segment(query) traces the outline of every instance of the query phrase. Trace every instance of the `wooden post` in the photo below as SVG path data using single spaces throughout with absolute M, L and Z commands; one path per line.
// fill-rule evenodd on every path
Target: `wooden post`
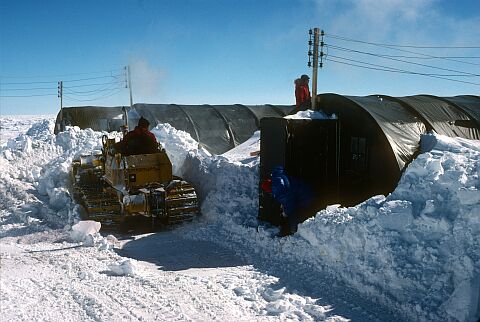
M 63 116 L 63 81 L 59 81 L 58 84 L 58 96 L 60 99 L 60 122 L 59 122 L 57 130 L 60 132 L 65 130 L 65 124 Z
M 314 28 L 314 34 L 313 55 L 313 59 L 312 80 L 312 93 L 311 106 L 312 110 L 316 110 L 317 100 L 317 82 L 318 68 L 319 46 L 319 35 L 320 31 L 319 28 Z
M 133 105 L 132 89 L 131 82 L 131 77 L 130 66 L 127 66 L 128 85 L 129 89 L 130 103 L 130 107 L 134 106 Z

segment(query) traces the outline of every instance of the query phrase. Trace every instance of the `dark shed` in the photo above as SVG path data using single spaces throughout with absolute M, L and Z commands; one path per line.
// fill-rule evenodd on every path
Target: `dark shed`
M 283 165 L 289 174 L 297 176 L 313 185 L 319 199 L 315 202 L 319 210 L 326 205 L 339 203 L 343 206 L 352 206 L 376 194 L 387 194 L 393 191 L 406 165 L 413 160 L 418 151 L 421 135 L 431 130 L 443 135 L 473 139 L 480 139 L 479 128 L 480 100 L 478 96 L 459 96 L 445 98 L 423 95 L 396 98 L 380 95 L 361 97 L 332 94 L 320 94 L 319 99 L 319 109 L 329 115 L 335 114 L 337 119 L 334 132 L 332 120 L 320 122 L 293 119 L 285 121 L 266 118 L 261 127 L 260 182 L 268 178 L 272 166 Z M 259 217 L 274 223 L 279 223 L 280 208 L 271 197 L 261 191 L 260 198 Z M 307 148 L 296 141 L 304 139 L 302 127 L 308 128 L 308 156 L 295 147 Z M 316 167 L 308 167 L 308 162 L 319 152 L 329 162 L 321 164 L 317 162 Z M 264 143 L 279 141 L 278 136 L 285 147 L 270 148 L 274 143 Z M 336 136 L 336 139 L 322 139 L 322 135 Z M 286 133 L 279 135 L 279 129 L 285 129 Z M 332 177 L 332 173 L 337 176 L 336 181 Z M 326 193 L 337 190 L 337 194 Z M 278 151 L 286 155 L 280 156 Z
M 406 163 L 410 161 L 418 146 L 421 134 L 426 132 L 426 127 L 416 115 L 409 112 L 407 108 L 395 101 L 378 96 L 357 97 L 332 94 L 321 94 L 319 108 L 329 114 L 336 114 L 340 123 L 340 131 L 339 146 L 340 154 L 339 167 L 340 200 L 336 201 L 346 205 L 354 204 L 375 194 L 383 193 L 391 189 L 397 182 Z

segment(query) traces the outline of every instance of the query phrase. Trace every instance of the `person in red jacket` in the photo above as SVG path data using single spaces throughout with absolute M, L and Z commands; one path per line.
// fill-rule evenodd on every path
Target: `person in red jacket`
M 296 110 L 304 110 L 309 108 L 311 103 L 311 97 L 309 87 L 309 76 L 307 75 L 302 75 L 299 79 L 295 80 L 295 88 L 296 106 Z
M 138 124 L 135 129 L 127 133 L 119 144 L 120 148 L 122 154 L 126 155 L 147 154 L 154 153 L 158 151 L 158 144 L 155 135 L 149 131 L 149 121 L 142 117 L 138 120 Z

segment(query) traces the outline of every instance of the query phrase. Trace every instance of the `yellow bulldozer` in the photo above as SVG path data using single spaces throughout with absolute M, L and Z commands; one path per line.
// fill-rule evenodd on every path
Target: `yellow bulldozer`
M 81 156 L 73 161 L 72 170 L 72 184 L 74 200 L 82 206 L 82 218 L 99 221 L 104 225 L 113 229 L 128 230 L 134 228 L 140 222 L 153 228 L 180 223 L 191 220 L 199 214 L 197 195 L 193 186 L 179 177 L 172 175 L 172 165 L 166 151 L 159 145 L 156 153 L 133 155 L 123 155 L 115 139 L 105 135 L 101 138 L 103 147 L 101 152 Z

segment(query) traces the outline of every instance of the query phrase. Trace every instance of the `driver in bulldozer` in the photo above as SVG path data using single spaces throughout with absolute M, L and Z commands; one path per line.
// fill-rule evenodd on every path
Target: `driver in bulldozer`
M 177 176 L 173 175 L 172 164 L 165 150 L 158 144 L 154 134 L 149 131 L 149 121 L 142 117 L 133 131 L 128 132 L 120 142 L 115 143 L 115 138 L 109 138 L 107 134 L 102 137 L 102 154 L 85 155 L 73 161 L 72 167 L 73 189 L 73 197 L 82 207 L 83 216 L 91 220 L 100 221 L 108 226 L 127 230 L 134 229 L 137 224 L 147 224 L 149 228 L 175 224 L 190 221 L 199 214 L 198 202 L 195 189 L 190 183 Z
M 124 136 L 123 140 L 118 143 L 117 148 L 122 154 L 126 156 L 130 155 L 147 154 L 154 153 L 158 151 L 158 144 L 154 134 L 149 131 L 149 121 L 143 117 L 141 117 L 138 122 L 138 124 L 135 129 L 129 132 Z

